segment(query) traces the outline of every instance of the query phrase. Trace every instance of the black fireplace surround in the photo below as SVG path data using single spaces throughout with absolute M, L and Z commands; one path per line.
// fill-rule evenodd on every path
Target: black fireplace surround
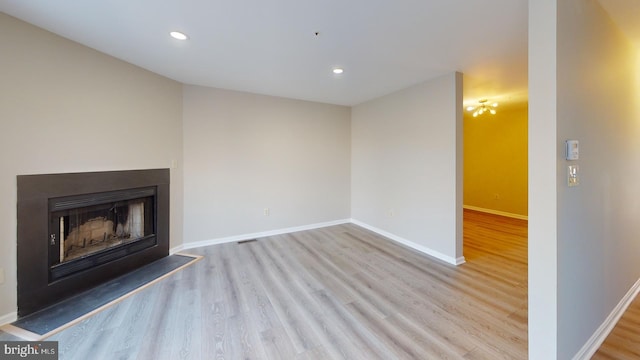
M 18 317 L 25 316 L 168 255 L 169 251 L 169 169 L 141 170 L 35 175 L 17 175 L 17 243 Z M 97 228 L 97 232 L 104 235 L 95 239 L 85 233 L 78 235 L 80 229 Z M 78 238 L 66 245 L 67 237 Z M 128 222 L 139 224 L 132 228 Z

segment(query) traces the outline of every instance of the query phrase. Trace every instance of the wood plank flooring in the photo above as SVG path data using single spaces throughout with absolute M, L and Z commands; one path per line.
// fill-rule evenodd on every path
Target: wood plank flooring
M 623 360 L 640 359 L 640 296 L 637 296 L 626 311 L 599 349 L 591 359 L 598 360 Z
M 0 331 L 0 341 L 25 341 L 25 340 L 21 338 L 5 332 L 1 330 Z
M 49 338 L 59 342 L 60 359 L 406 359 L 527 359 L 527 225 L 525 221 L 466 211 L 464 235 L 466 264 L 456 267 L 426 256 L 351 224 L 258 239 L 252 242 L 222 244 L 188 251 L 203 256 L 203 260 L 124 300 L 116 305 Z

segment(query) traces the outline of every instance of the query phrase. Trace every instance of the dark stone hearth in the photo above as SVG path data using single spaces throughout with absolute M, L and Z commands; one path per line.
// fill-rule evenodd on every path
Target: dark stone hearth
M 117 278 L 104 283 L 69 299 L 61 301 L 46 309 L 23 317 L 12 325 L 40 335 L 44 335 L 61 327 L 107 304 L 132 292 L 141 287 L 162 277 L 180 267 L 193 262 L 198 258 L 181 255 L 172 255 L 153 262 Z
M 169 247 L 169 169 L 164 169 L 144 170 L 17 176 L 18 194 L 18 242 L 17 247 L 18 317 L 27 315 L 168 255 Z M 122 244 L 60 264 L 60 245 L 52 241 L 51 236 L 59 233 L 61 226 L 56 227 L 57 222 L 52 215 L 77 200 L 86 206 L 102 203 L 104 199 L 115 196 L 117 201 L 124 201 L 140 189 L 151 199 L 154 215 L 149 221 L 150 232 L 138 241 Z

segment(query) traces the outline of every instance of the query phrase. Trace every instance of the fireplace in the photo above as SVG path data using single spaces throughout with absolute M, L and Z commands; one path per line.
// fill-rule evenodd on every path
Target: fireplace
M 49 250 L 50 282 L 77 272 L 90 268 L 155 245 L 156 241 L 154 221 L 156 190 L 154 186 L 140 189 L 127 189 L 101 193 L 49 199 L 49 216 L 51 220 L 49 231 Z
M 169 169 L 143 170 L 18 176 L 18 316 L 24 316 L 168 255 L 169 205 Z

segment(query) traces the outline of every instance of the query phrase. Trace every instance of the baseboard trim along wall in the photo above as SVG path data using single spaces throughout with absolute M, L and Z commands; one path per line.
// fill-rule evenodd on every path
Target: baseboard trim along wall
M 351 219 L 351 223 L 362 227 L 404 245 L 427 255 L 431 256 L 448 263 L 456 266 L 465 263 L 465 258 L 463 257 L 455 258 L 448 256 L 424 246 L 420 245 L 396 235 L 377 228 L 367 224 L 355 219 Z
M 588 360 L 594 355 L 611 332 L 640 291 L 640 279 L 638 279 L 613 310 L 582 348 L 573 358 L 573 360 Z
M 393 234 L 369 225 L 363 222 L 353 219 L 345 219 L 333 221 L 313 224 L 295 227 L 273 230 L 262 232 L 245 234 L 221 238 L 206 240 L 183 244 L 174 248 L 170 249 L 170 254 L 174 254 L 184 250 L 208 246 L 253 239 L 263 237 L 278 235 L 300 231 L 310 230 L 337 225 L 348 223 L 352 223 L 418 251 L 453 265 L 460 265 L 466 262 L 464 257 L 454 258 L 446 255 Z
M 463 208 L 465 209 L 477 211 L 496 215 L 508 217 L 518 219 L 524 220 L 528 220 L 528 216 L 512 213 L 506 212 L 490 209 L 483 208 L 469 205 L 464 205 Z
M 262 232 L 245 234 L 221 238 L 206 240 L 183 244 L 174 248 L 170 249 L 170 255 L 184 250 L 201 247 L 226 243 L 248 240 L 258 238 L 278 235 L 295 232 L 315 229 L 349 223 L 350 219 L 344 219 L 342 220 L 338 220 L 295 227 L 286 228 L 273 230 Z
M 17 320 L 17 311 L 15 312 L 13 312 L 0 316 L 0 326 L 2 326 L 13 322 Z

